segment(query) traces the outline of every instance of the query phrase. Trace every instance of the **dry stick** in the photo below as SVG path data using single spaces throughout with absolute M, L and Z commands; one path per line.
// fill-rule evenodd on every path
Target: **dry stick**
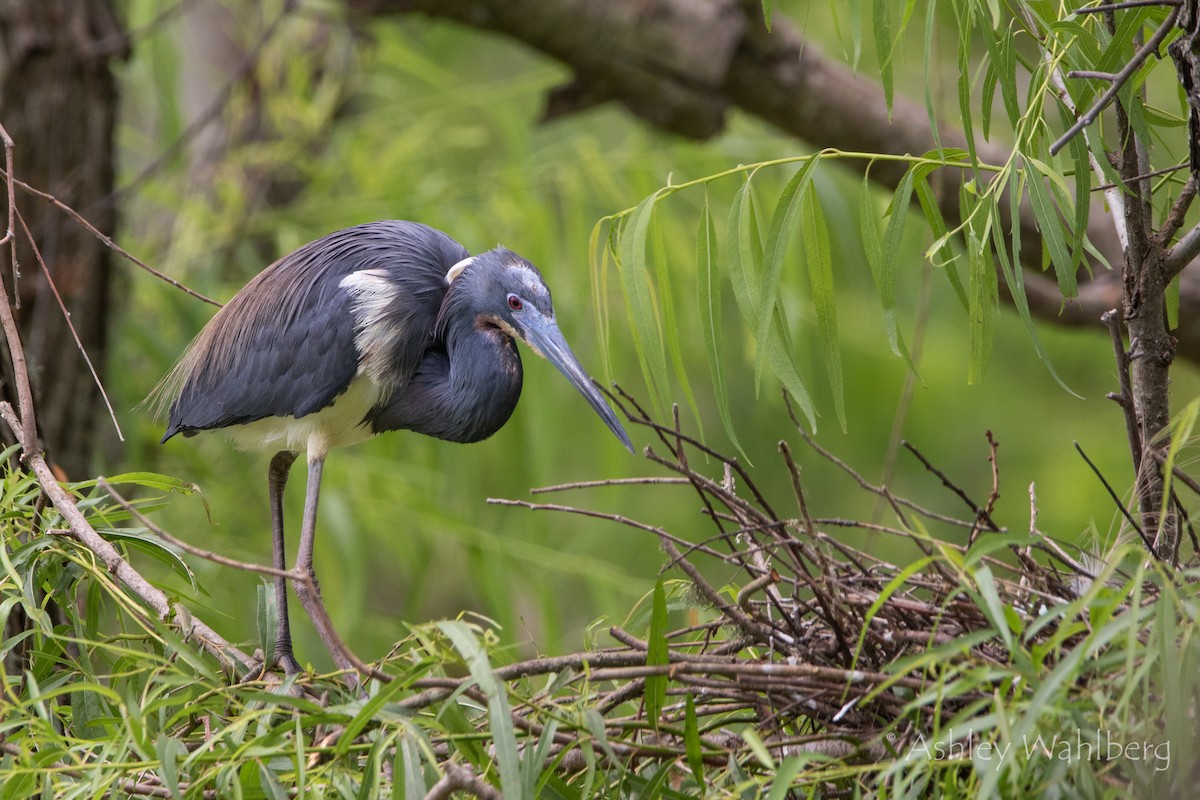
M 56 508 L 67 522 L 71 535 L 99 558 L 109 572 L 145 603 L 163 620 L 174 618 L 186 636 L 197 640 L 205 650 L 222 661 L 235 661 L 247 668 L 255 667 L 255 661 L 190 614 L 175 613 L 176 608 L 162 591 L 153 586 L 122 558 L 113 545 L 99 535 L 76 506 L 74 500 L 60 484 L 40 451 L 26 448 L 23 458 Z M 8 402 L 0 402 L 0 416 L 17 433 L 20 429 L 20 423 Z
M 1078 133 L 1096 120 L 1102 111 L 1115 100 L 1120 90 L 1150 55 L 1156 52 L 1159 46 L 1176 23 L 1180 12 L 1179 6 L 1175 6 L 1146 43 L 1135 53 L 1131 59 L 1113 78 L 1109 86 L 1093 106 L 1057 140 L 1050 147 L 1049 152 L 1054 156 Z M 1118 4 L 1102 11 L 1122 7 Z
M 1184 162 L 1171 166 L 1158 169 L 1142 174 L 1134 176 L 1130 181 L 1139 182 L 1146 179 L 1163 175 L 1185 169 L 1189 167 L 1189 162 Z M 1110 182 L 1097 185 L 1091 188 L 1091 191 L 1105 191 L 1118 188 L 1119 184 Z
M 628 517 L 576 507 L 557 504 L 543 504 L 526 501 L 497 498 L 487 498 L 486 503 L 491 504 L 524 508 L 535 511 L 548 511 L 575 514 L 614 522 L 651 533 L 662 539 L 666 539 L 675 543 L 723 560 L 726 556 L 712 549 L 700 546 L 672 534 L 662 528 L 643 523 Z
M 657 485 L 661 484 L 676 485 L 687 485 L 691 482 L 685 478 L 663 477 L 649 477 L 645 477 L 597 480 L 574 482 L 530 489 L 530 494 L 550 493 L 570 490 L 632 485 Z
M 503 794 L 492 785 L 482 780 L 467 767 L 448 761 L 440 765 L 443 774 L 441 778 L 428 792 L 425 796 L 425 800 L 446 800 L 452 796 L 454 792 L 465 792 L 483 800 L 503 800 Z
M 752 492 L 755 500 L 767 515 L 778 518 L 771 506 L 758 489 L 745 469 L 736 458 L 728 458 L 692 437 L 671 430 L 671 435 L 676 436 L 702 453 L 730 466 L 737 473 L 739 477 Z M 615 384 L 615 389 L 637 409 L 642 416 L 639 420 L 631 417 L 631 421 L 660 432 L 669 431 L 666 427 L 654 422 L 636 402 L 621 386 Z
M 817 601 L 823 609 L 825 617 L 837 640 L 844 657 L 849 661 L 853 660 L 853 651 L 843 631 L 840 617 L 836 614 L 828 596 L 823 582 L 817 580 L 810 572 L 801 555 L 796 560 L 800 564 Z M 783 456 L 791 477 L 794 495 L 810 536 L 815 536 L 816 529 L 809 513 L 797 466 L 786 443 L 780 440 L 778 447 Z M 823 563 L 825 574 L 829 573 L 828 565 Z
M 1138 534 L 1151 552 L 1157 556 L 1157 552 L 1151 545 L 1152 543 L 1145 532 L 1126 508 L 1122 501 L 1098 468 L 1087 455 L 1078 442 L 1074 442 L 1075 448 L 1098 478 L 1121 513 Z
M 49 193 L 39 190 L 20 180 L 15 178 L 10 182 L 28 193 L 47 201 L 65 213 L 85 229 L 95 238 L 111 250 L 153 276 L 197 299 L 220 308 L 223 304 L 208 297 L 155 269 L 120 246 L 112 239 L 100 231 L 78 212 Z M 10 163 L 4 174 L 6 177 L 12 175 Z
M 1176 465 L 1172 465 L 1172 474 L 1177 479 L 1198 495 L 1200 495 L 1200 483 L 1185 473 Z M 1166 461 L 1166 457 L 1160 452 L 1153 450 L 1152 455 L 1158 461 L 1160 465 L 1165 465 Z
M 894 495 L 886 486 L 872 484 L 845 462 L 818 444 L 799 424 L 789 402 L 788 409 L 797 431 L 806 444 L 823 458 L 838 467 L 856 482 L 861 488 L 886 500 L 904 525 L 909 524 L 902 508 L 907 508 L 928 519 L 970 530 L 971 522 L 935 512 L 905 498 Z
M 1128 443 L 1130 445 L 1132 464 L 1135 474 L 1141 470 L 1141 457 L 1143 450 L 1140 429 L 1137 423 L 1129 372 L 1130 364 L 1130 356 L 1124 347 L 1120 327 L 1120 317 L 1116 309 L 1110 309 L 1101 316 L 1101 322 L 1109 328 L 1116 361 L 1119 393 L 1109 393 L 1105 396 L 1119 405 L 1124 413 Z
M 1182 5 L 1182 0 L 1123 0 L 1123 2 L 1112 3 L 1076 9 L 1073 13 L 1080 14 L 1102 13 L 1145 6 L 1172 6 L 1177 7 Z
M 749 617 L 740 609 L 725 602 L 717 591 L 707 582 L 694 565 L 687 561 L 676 547 L 675 542 L 690 545 L 662 529 L 622 516 L 573 507 L 553 504 L 537 504 L 523 501 L 489 498 L 487 502 L 493 504 L 523 507 L 532 510 L 558 511 L 614 521 L 624 525 L 656 534 L 659 538 L 661 547 L 677 564 L 692 581 L 713 607 L 727 614 L 735 624 L 768 645 L 771 634 L 782 634 L 790 640 L 792 636 Z
M 37 449 L 37 433 L 32 391 L 28 378 L 27 364 L 18 329 L 3 280 L 0 278 L 0 320 L 11 357 L 20 418 L 13 431 L 27 453 Z M 10 251 L 14 296 L 19 296 L 16 287 L 18 268 L 16 253 L 15 208 L 15 194 L 12 177 L 12 169 L 14 142 L 1 124 L 0 134 L 5 150 L 6 176 L 8 202 L 7 229 L 2 241 L 7 244 Z M 15 423 L 9 421 L 10 427 Z
M 944 473 L 933 465 L 913 444 L 905 440 L 900 444 L 918 459 L 927 470 L 939 478 L 943 485 L 959 497 L 976 515 L 976 520 L 972 525 L 973 530 L 978 524 L 979 520 L 985 521 L 992 532 L 1000 532 L 1001 530 L 992 519 L 987 510 L 979 506 L 959 487 Z
M 291 570 L 280 570 L 274 567 L 235 560 L 195 546 L 181 540 L 155 524 L 112 486 L 105 477 L 101 476 L 97 478 L 97 486 L 104 490 L 112 499 L 135 519 L 157 537 L 171 545 L 189 554 L 220 565 L 270 576 L 278 576 L 299 581 L 304 577 L 301 573 Z
M 109 413 L 120 442 L 125 442 L 124 437 L 111 402 L 91 359 L 81 341 L 71 319 L 71 314 L 68 310 L 60 294 L 49 269 L 23 216 L 18 212 L 17 217 L 26 236 L 35 258 L 56 301 L 73 340 Z
M 1185 221 L 1186 214 L 1196 196 L 1198 187 L 1197 176 L 1194 174 L 1190 174 L 1155 236 L 1159 245 L 1165 248 Z M 1145 180 L 1145 176 L 1138 176 L 1137 181 Z M 1185 164 L 1171 169 L 1177 169 L 1189 165 Z

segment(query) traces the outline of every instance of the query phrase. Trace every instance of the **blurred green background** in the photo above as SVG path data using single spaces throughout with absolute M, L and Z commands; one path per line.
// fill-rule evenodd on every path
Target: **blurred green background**
M 658 134 L 612 107 L 539 126 L 544 93 L 568 77 L 561 68 L 503 40 L 422 19 L 379 22 L 315 54 L 289 47 L 327 20 L 301 15 L 267 48 L 261 65 L 281 87 L 262 102 L 275 135 L 228 152 L 200 192 L 183 155 L 169 160 L 126 194 L 122 245 L 201 292 L 224 301 L 273 258 L 332 230 L 372 219 L 412 218 L 445 230 L 474 252 L 503 243 L 539 265 L 553 290 L 560 324 L 580 359 L 598 377 L 646 398 L 620 295 L 612 288 L 607 365 L 593 303 L 587 240 L 598 218 L 632 206 L 658 188 L 745 164 L 805 152 L 803 145 L 736 113 L 722 136 L 702 145 Z M 343 637 L 366 659 L 381 656 L 412 622 L 472 611 L 501 623 L 509 640 L 529 652 L 556 652 L 583 646 L 595 620 L 617 623 L 651 587 L 664 559 L 651 535 L 604 521 L 488 505 L 487 497 L 528 498 L 529 488 L 565 482 L 666 474 L 648 460 L 629 456 L 554 370 L 525 350 L 526 384 L 515 418 L 490 441 L 463 447 L 400 432 L 331 455 L 326 467 L 317 544 L 317 570 L 331 614 Z M 908 454 L 891 455 L 896 437 L 909 440 L 981 503 L 992 486 L 985 430 L 999 440 L 1000 497 L 996 519 L 1014 530 L 1029 527 L 1031 483 L 1036 485 L 1040 529 L 1083 547 L 1102 547 L 1114 531 L 1114 505 L 1072 446 L 1077 440 L 1121 492 L 1132 480 L 1122 414 L 1104 395 L 1117 387 L 1111 345 L 1101 332 L 1040 329 L 1055 369 L 1082 400 L 1061 390 L 1041 363 L 1015 313 L 1002 313 L 985 381 L 967 386 L 966 314 L 938 269 L 922 261 L 928 240 L 918 225 L 909 225 L 900 284 L 902 329 L 911 347 L 920 342 L 919 380 L 889 351 L 854 217 L 859 178 L 824 164 L 817 175 L 835 250 L 849 429 L 842 433 L 833 411 L 798 268 L 785 267 L 784 284 L 805 380 L 821 414 L 817 440 L 866 476 L 943 512 L 966 518 L 969 512 Z M 238 453 L 215 435 L 157 445 L 163 424 L 139 405 L 214 310 L 130 267 L 108 384 L 128 439 L 110 472 L 151 469 L 197 483 L 204 495 L 174 498 L 154 519 L 177 536 L 234 558 L 266 563 L 270 556 L 265 454 Z M 790 481 L 775 448 L 787 439 L 801 463 L 813 515 L 886 520 L 874 499 L 798 441 L 774 381 L 755 388 L 752 345 L 726 289 L 725 373 L 737 431 L 758 483 L 782 514 L 794 514 Z M 178 89 L 197 67 L 178 52 L 188 26 L 179 20 L 139 40 L 123 72 L 122 183 L 135 179 L 189 124 Z M 683 353 L 708 444 L 732 452 L 719 423 L 697 322 L 694 264 L 700 193 L 676 196 L 659 208 Z M 574 491 L 543 499 L 625 515 L 697 541 L 713 532 L 689 488 L 657 486 Z M 253 639 L 256 576 L 189 559 L 205 591 L 195 611 L 232 640 Z M 329 91 L 300 62 L 314 57 L 343 60 L 349 100 L 334 113 Z M 293 186 L 284 202 L 254 203 L 243 193 L 246 177 L 264 169 L 288 176 Z M 798 2 L 779 5 L 837 54 L 834 14 Z M 300 658 L 328 665 L 316 634 L 294 603 Z M 294 548 L 302 499 L 302 468 L 296 469 L 289 493 L 290 548 Z M 711 197 L 719 231 L 738 181 L 713 184 Z M 1197 394 L 1196 370 L 1179 363 L 1173 384 L 1177 401 Z M 757 178 L 758 192 L 773 201 L 792 171 L 778 168 Z M 848 531 L 847 539 L 901 562 L 914 554 Z M 126 5 L 131 29 L 157 14 L 155 2 L 132 0 Z M 247 14 L 244 36 L 251 43 L 271 13 Z M 653 443 L 645 429 L 629 430 L 637 448 Z M 681 418 L 693 433 L 697 424 L 685 406 Z M 162 577 L 186 596 L 186 583 Z

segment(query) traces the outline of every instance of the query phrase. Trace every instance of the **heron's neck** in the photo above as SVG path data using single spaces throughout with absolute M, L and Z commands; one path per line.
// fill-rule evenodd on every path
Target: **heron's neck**
M 444 347 L 428 351 L 412 378 L 368 414 L 366 419 L 375 433 L 390 430 L 411 430 L 445 440 L 467 443 L 488 438 L 505 424 L 515 408 L 521 391 L 522 369 L 515 343 L 500 330 L 492 326 L 477 324 L 473 314 L 454 318 L 445 331 Z
M 482 439 L 492 435 L 508 420 L 516 406 L 521 391 L 523 372 L 518 349 L 513 339 L 500 329 L 482 319 L 459 319 L 447 332 L 447 348 L 450 366 L 450 383 L 457 405 L 478 420 Z

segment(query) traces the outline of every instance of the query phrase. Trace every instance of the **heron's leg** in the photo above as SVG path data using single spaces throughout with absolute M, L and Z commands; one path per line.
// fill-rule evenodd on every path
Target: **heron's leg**
M 336 666 L 346 672 L 346 680 L 353 687 L 359 687 L 358 671 L 348 657 L 346 647 L 338 636 L 324 607 L 313 567 L 313 552 L 320 485 L 324 458 L 322 454 L 316 457 L 310 455 L 308 463 L 308 476 L 305 507 L 296 567 L 301 577 L 296 580 L 295 587 L 296 593 L 326 646 Z
M 273 565 L 277 570 L 286 570 L 285 535 L 283 516 L 283 495 L 290 469 L 298 454 L 293 451 L 279 451 L 271 460 L 268 479 L 272 529 Z M 277 609 L 277 624 L 274 659 L 288 675 L 303 672 L 294 655 L 290 631 L 287 596 L 287 579 L 277 574 L 274 579 L 275 598 Z

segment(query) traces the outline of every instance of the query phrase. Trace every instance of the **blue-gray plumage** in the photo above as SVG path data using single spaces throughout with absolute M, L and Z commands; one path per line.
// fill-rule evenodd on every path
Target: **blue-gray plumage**
M 242 289 L 206 326 L 164 383 L 164 396 L 175 393 L 163 439 L 220 428 L 244 448 L 276 450 L 269 473 L 275 566 L 284 570 L 282 492 L 292 460 L 305 451 L 310 469 L 297 569 L 296 591 L 340 669 L 362 668 L 337 637 L 324 611 L 312 571 L 312 547 L 322 464 L 328 449 L 392 430 L 408 430 L 456 442 L 475 442 L 493 435 L 510 418 L 520 396 L 523 369 L 514 339 L 520 339 L 560 369 L 627 448 L 633 449 L 620 423 L 571 352 L 557 326 L 549 292 L 539 271 L 528 261 L 503 247 L 473 256 L 446 234 L 414 222 L 382 221 L 341 230 L 306 245 L 269 266 Z M 285 580 L 280 576 L 275 585 L 279 616 L 275 658 L 289 673 L 300 669 L 292 653 L 287 617 Z

